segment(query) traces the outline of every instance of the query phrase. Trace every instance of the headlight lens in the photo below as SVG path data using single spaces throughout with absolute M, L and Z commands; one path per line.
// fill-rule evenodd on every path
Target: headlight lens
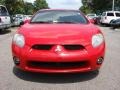
M 92 39 L 92 45 L 93 47 L 97 47 L 103 43 L 104 39 L 103 35 L 101 34 L 97 34 L 93 36 Z
M 13 42 L 18 46 L 22 48 L 22 46 L 23 48 L 25 44 L 25 40 L 23 35 L 19 34 L 15 34 L 13 38 Z

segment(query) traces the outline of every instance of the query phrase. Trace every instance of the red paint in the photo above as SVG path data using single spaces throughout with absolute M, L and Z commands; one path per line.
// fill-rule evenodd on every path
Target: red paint
M 24 35 L 25 39 L 25 46 L 22 48 L 20 48 L 13 43 L 12 44 L 12 50 L 13 56 L 15 56 L 19 58 L 20 60 L 20 65 L 16 66 L 25 71 L 37 72 L 48 73 L 68 73 L 85 72 L 92 71 L 100 68 L 102 66 L 96 64 L 98 58 L 103 57 L 104 59 L 105 49 L 105 42 L 102 43 L 99 47 L 95 48 L 94 49 L 91 43 L 92 36 L 98 33 L 102 33 L 101 32 L 97 27 L 90 23 L 86 24 L 32 24 L 28 23 L 24 25 L 17 31 L 21 34 Z M 53 68 L 37 67 L 30 66 L 27 64 L 31 61 L 40 62 L 53 62 L 58 64 L 60 63 L 73 62 L 81 62 L 86 61 L 87 63 L 87 65 L 78 67 L 74 67 L 64 68 L 65 67 L 60 68 L 56 68 L 52 67 Z M 38 50 L 32 49 L 32 46 L 36 44 L 43 45 L 53 45 L 51 49 L 49 50 Z M 84 49 L 78 50 L 67 50 L 62 46 L 65 45 L 81 45 L 85 48 Z

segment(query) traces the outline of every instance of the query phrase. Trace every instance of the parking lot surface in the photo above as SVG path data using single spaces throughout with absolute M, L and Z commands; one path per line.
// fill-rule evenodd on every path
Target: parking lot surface
M 17 30 L 17 28 L 12 28 L 4 32 L 0 33 L 0 90 L 120 90 L 120 29 L 114 30 L 113 30 L 108 27 L 100 27 L 105 37 L 106 41 L 106 54 L 104 63 L 99 73 L 91 73 L 67 74 L 56 75 L 52 74 L 46 74 L 36 73 L 24 72 L 17 69 L 14 66 L 11 53 L 11 44 L 12 38 L 14 34 Z

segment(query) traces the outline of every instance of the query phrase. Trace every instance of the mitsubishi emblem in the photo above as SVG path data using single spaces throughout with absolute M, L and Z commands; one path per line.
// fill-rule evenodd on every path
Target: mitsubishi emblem
M 61 52 L 62 51 L 62 47 L 58 45 L 57 45 L 55 49 L 55 52 Z

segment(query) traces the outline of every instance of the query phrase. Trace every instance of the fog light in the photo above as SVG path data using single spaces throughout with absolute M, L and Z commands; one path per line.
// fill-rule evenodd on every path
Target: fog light
M 15 65 L 19 65 L 20 63 L 20 62 L 19 58 L 15 57 L 13 57 L 14 63 Z
M 103 63 L 103 58 L 102 57 L 97 60 L 97 64 L 100 65 Z

